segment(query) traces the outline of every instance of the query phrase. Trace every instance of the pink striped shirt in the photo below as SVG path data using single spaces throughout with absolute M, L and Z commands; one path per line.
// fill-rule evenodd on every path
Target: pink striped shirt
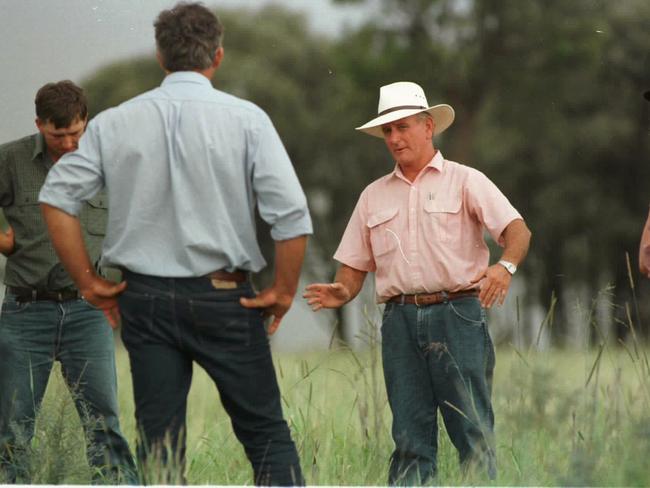
M 337 261 L 359 270 L 375 273 L 377 301 L 384 302 L 394 295 L 443 291 L 456 291 L 471 288 L 470 281 L 489 264 L 489 252 L 482 233 L 485 228 L 499 245 L 503 245 L 501 234 L 509 223 L 522 217 L 498 188 L 482 172 L 446 159 L 438 150 L 430 163 L 424 168 L 413 182 L 407 180 L 397 165 L 393 172 L 375 181 L 365 188 L 360 197 L 334 257 Z

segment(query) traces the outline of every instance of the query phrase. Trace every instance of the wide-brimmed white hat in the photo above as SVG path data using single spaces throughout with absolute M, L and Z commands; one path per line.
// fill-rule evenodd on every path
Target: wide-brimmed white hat
M 454 110 L 450 105 L 444 104 L 429 106 L 423 90 L 418 84 L 411 82 L 397 82 L 381 87 L 378 106 L 378 116 L 365 124 L 355 129 L 376 137 L 383 138 L 382 125 L 403 118 L 423 112 L 428 112 L 432 117 L 435 123 L 435 134 L 440 134 L 452 124 L 455 116 Z

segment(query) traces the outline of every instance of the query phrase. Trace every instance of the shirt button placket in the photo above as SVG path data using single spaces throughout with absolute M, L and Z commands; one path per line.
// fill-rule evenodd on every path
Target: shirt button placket
M 409 256 L 410 266 L 411 286 L 414 287 L 419 280 L 418 274 L 417 251 L 417 207 L 418 191 L 415 185 L 412 185 L 409 194 L 409 217 L 408 222 L 409 244 Z

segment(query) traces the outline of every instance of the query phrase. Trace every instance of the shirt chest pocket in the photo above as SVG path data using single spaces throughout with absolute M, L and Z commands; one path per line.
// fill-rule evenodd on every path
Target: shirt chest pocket
M 104 236 L 106 228 L 108 211 L 107 198 L 104 192 L 100 192 L 99 194 L 87 201 L 82 211 L 81 221 L 82 221 L 88 233 L 95 236 Z
M 461 194 L 456 194 L 441 196 L 432 200 L 426 200 L 424 206 L 424 219 L 423 226 L 426 238 L 440 242 L 448 242 L 458 240 L 461 235 L 461 213 L 462 201 Z
M 30 190 L 24 189 L 16 194 L 13 206 L 9 209 L 12 217 L 11 221 L 14 223 L 16 233 L 21 236 L 21 239 L 28 240 L 39 239 L 46 231 L 45 223 L 42 219 L 40 207 L 38 200 L 39 190 Z
M 39 221 L 41 214 L 38 200 L 39 194 L 39 190 L 24 190 L 17 194 L 14 203 L 15 207 L 18 208 L 22 216 L 30 218 L 33 216 L 37 216 Z
M 396 249 L 399 241 L 396 225 L 396 219 L 398 212 L 398 208 L 391 208 L 370 215 L 367 222 L 367 226 L 369 229 L 370 239 L 373 255 L 376 257 L 386 254 Z

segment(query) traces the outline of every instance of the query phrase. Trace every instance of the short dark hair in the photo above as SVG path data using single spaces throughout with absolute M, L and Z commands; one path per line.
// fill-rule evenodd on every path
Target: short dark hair
M 223 27 L 216 15 L 200 3 L 192 3 L 180 2 L 171 9 L 162 11 L 154 22 L 156 43 L 163 67 L 169 71 L 186 71 L 207 69 L 212 65 L 216 51 L 221 45 L 223 33 Z
M 40 88 L 37 93 L 35 99 L 35 109 L 37 117 L 44 122 L 52 122 L 57 129 L 67 127 L 76 121 L 77 118 L 85 121 L 88 113 L 86 97 L 82 89 L 68 79 L 54 83 L 48 83 Z

